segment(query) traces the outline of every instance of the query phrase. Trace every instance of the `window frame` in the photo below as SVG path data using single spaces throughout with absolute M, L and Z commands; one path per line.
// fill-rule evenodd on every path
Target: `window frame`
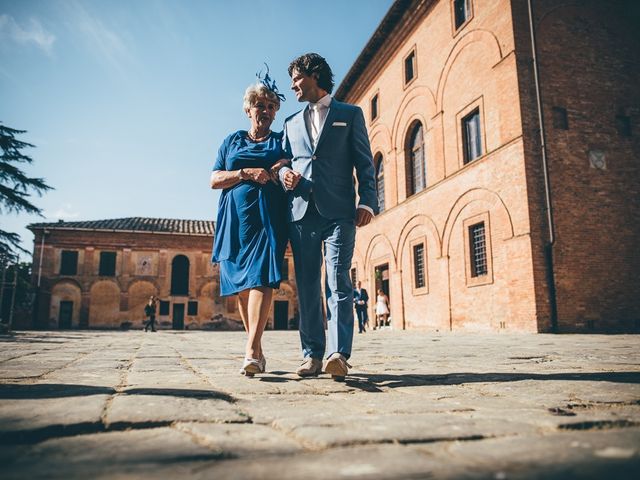
M 472 287 L 493 284 L 493 254 L 491 238 L 491 229 L 489 212 L 485 212 L 468 218 L 463 221 L 463 230 L 464 248 L 466 287 Z M 484 222 L 485 236 L 486 262 L 487 271 L 485 275 L 474 276 L 472 271 L 473 261 L 471 257 L 473 249 L 471 242 L 470 232 L 470 228 Z
M 468 15 L 462 23 L 458 26 L 456 26 L 456 13 L 455 4 L 456 0 L 451 0 L 450 4 L 451 12 L 451 16 L 452 36 L 454 37 L 458 35 L 470 22 L 474 17 L 474 9 L 473 0 L 466 0 L 468 7 Z
M 630 115 L 618 114 L 614 118 L 615 123 L 615 127 L 617 132 L 618 137 L 623 138 L 630 138 L 633 136 L 632 119 Z
M 403 84 L 404 90 L 415 81 L 418 76 L 417 55 L 417 46 L 414 44 L 407 54 L 403 57 L 402 66 L 402 74 Z M 407 80 L 407 70 L 406 68 L 407 64 L 407 60 L 412 56 L 412 63 L 411 61 L 412 71 L 413 75 L 412 75 L 411 79 Z
M 488 147 L 486 138 L 484 98 L 480 96 L 460 110 L 456 115 L 456 120 L 458 140 L 457 144 L 459 159 L 459 168 L 463 168 L 476 162 L 485 157 L 488 153 Z M 478 110 L 480 129 L 481 155 L 465 163 L 465 151 L 466 133 L 463 127 L 463 121 L 472 114 L 476 110 Z
M 178 253 L 173 256 L 171 261 L 170 284 L 170 296 L 189 296 L 189 292 L 191 291 L 191 276 L 192 262 L 190 257 L 182 253 Z M 179 271 L 175 271 L 176 265 L 179 258 L 184 258 L 186 262 L 186 271 L 181 272 Z M 185 278 L 179 275 L 181 273 L 187 277 Z M 177 268 L 183 268 L 182 266 Z
M 166 316 L 170 315 L 171 308 L 170 301 L 166 300 L 159 300 L 158 311 L 158 315 L 161 316 Z
M 385 212 L 386 202 L 386 188 L 384 177 L 384 156 L 382 152 L 379 151 L 374 154 L 373 158 L 374 162 L 374 166 L 376 194 L 378 199 L 378 203 L 379 213 Z M 380 172 L 380 168 L 382 168 L 382 183 L 379 178 Z M 382 185 L 382 195 L 380 195 L 380 182 Z
M 461 119 L 461 126 L 463 141 L 463 163 L 466 165 L 483 156 L 482 133 L 482 127 L 480 117 L 480 111 L 478 107 L 470 112 Z M 470 127 L 472 123 L 476 123 L 479 131 L 472 141 L 469 137 Z M 476 141 L 479 141 L 479 150 L 478 154 L 472 157 L 472 151 L 475 151 Z
M 98 267 L 98 276 L 113 277 L 117 276 L 117 251 L 110 251 L 106 250 L 99 252 Z M 113 254 L 113 260 L 112 269 L 113 273 L 103 273 L 103 267 L 106 263 L 106 261 L 103 262 L 103 258 L 107 258 L 107 254 Z
M 77 276 L 78 274 L 79 254 L 79 250 L 60 250 L 60 262 L 59 275 L 64 276 Z M 68 272 L 65 269 L 65 262 L 64 257 L 71 255 L 75 255 L 75 260 L 73 269 L 72 273 L 70 268 Z
M 410 256 L 412 294 L 415 296 L 427 294 L 429 293 L 429 285 L 427 243 L 426 235 L 425 237 L 424 235 L 413 239 L 409 242 Z M 415 250 L 418 245 L 422 245 L 422 253 L 424 285 L 420 287 L 417 285 L 416 278 L 416 265 Z
M 406 199 L 424 191 L 427 189 L 426 152 L 426 144 L 425 135 L 426 129 L 424 124 L 419 120 L 414 120 L 410 125 L 405 138 L 405 153 Z M 416 179 L 414 175 L 415 169 L 415 162 L 414 153 L 418 150 L 414 148 L 414 139 L 419 128 L 422 130 L 422 143 L 421 147 L 422 153 L 422 157 L 421 161 L 422 167 L 422 176 L 423 184 L 420 190 L 416 190 Z
M 562 130 L 566 131 L 570 129 L 569 124 L 568 113 L 567 108 L 557 105 L 551 107 L 552 122 L 552 126 L 554 130 Z
M 380 116 L 380 98 L 379 91 L 376 91 L 371 97 L 369 101 L 370 117 L 370 124 L 373 124 Z

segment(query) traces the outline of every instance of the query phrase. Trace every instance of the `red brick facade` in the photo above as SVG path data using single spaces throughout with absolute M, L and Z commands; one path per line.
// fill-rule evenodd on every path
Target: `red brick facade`
M 145 319 L 144 306 L 151 295 L 157 296 L 164 305 L 165 311 L 158 304 L 157 321 L 160 328 L 186 329 L 209 328 L 241 328 L 237 306 L 237 297 L 220 297 L 218 266 L 210 262 L 213 237 L 213 222 L 198 222 L 207 228 L 180 228 L 174 225 L 190 225 L 196 221 L 168 221 L 161 219 L 137 219 L 73 222 L 31 225 L 31 230 L 35 233 L 33 263 L 33 284 L 40 287 L 35 326 L 42 328 L 139 328 Z M 276 311 L 278 328 L 283 328 L 296 313 L 297 303 L 293 271 L 289 272 L 291 281 L 284 281 L 274 297 L 268 328 L 276 328 Z M 121 225 L 141 224 L 140 220 L 165 225 L 164 231 L 145 231 L 127 227 L 107 227 L 115 222 Z M 105 251 L 115 255 L 115 272 L 104 275 L 100 270 L 100 258 Z M 75 273 L 65 272 L 62 266 L 63 252 L 78 252 Z M 98 225 L 98 228 L 85 228 L 84 224 Z M 184 290 L 176 287 L 179 282 L 183 282 Z M 287 254 L 287 261 L 291 267 L 292 262 Z M 38 268 L 42 257 L 42 269 Z
M 456 28 L 454 0 L 396 1 L 337 91 L 336 97 L 361 106 L 366 114 L 374 158 L 382 158 L 385 209 L 371 224 L 358 230 L 354 266 L 358 277 L 371 292 L 382 285 L 389 295 L 392 323 L 397 328 L 420 328 L 437 330 L 612 331 L 637 329 L 640 316 L 640 259 L 635 241 L 639 240 L 639 113 L 640 44 L 636 29 L 625 13 L 630 2 L 564 2 L 532 0 L 538 59 L 554 239 L 549 232 L 528 7 L 525 0 L 467 0 L 466 19 Z M 426 187 L 413 195 L 412 135 L 417 124 L 422 125 Z M 424 285 L 417 285 L 415 257 L 422 244 L 424 252 Z M 480 146 L 479 156 L 466 163 L 470 133 Z M 476 113 L 481 133 L 467 126 Z M 561 129 L 563 108 L 567 112 L 568 130 Z M 372 118 L 373 98 L 377 99 L 377 117 Z M 478 269 L 478 260 L 484 250 L 487 260 Z M 407 80 L 407 68 L 413 69 L 413 79 Z M 485 235 L 475 237 L 480 225 Z

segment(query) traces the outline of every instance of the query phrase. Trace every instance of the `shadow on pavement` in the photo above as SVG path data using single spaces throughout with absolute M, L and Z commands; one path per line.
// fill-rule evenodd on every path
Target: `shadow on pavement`
M 65 343 L 69 340 L 82 340 L 86 337 L 81 333 L 76 333 L 70 332 L 66 334 L 57 334 L 51 337 L 47 331 L 41 333 L 35 334 L 32 332 L 26 334 L 22 332 L 12 332 L 8 334 L 4 334 L 0 335 L 0 343 L 51 343 L 56 344 Z
M 117 393 L 115 389 L 111 387 L 64 384 L 29 384 L 25 385 L 9 384 L 0 384 L 0 399 L 40 399 L 100 395 L 111 395 Z M 146 395 L 169 396 L 184 398 L 205 399 L 217 399 L 232 403 L 237 400 L 230 395 L 214 390 L 166 388 L 129 388 L 118 393 L 122 395 Z
M 470 383 L 489 383 L 512 382 L 529 380 L 542 381 L 589 381 L 640 384 L 640 372 L 601 372 L 537 374 L 533 373 L 453 373 L 441 375 L 429 374 L 380 374 L 350 373 L 346 378 L 344 383 L 350 387 L 373 393 L 380 393 L 384 392 L 383 388 L 393 388 L 419 386 L 455 385 Z M 293 372 L 273 371 L 259 377 L 260 382 L 277 383 L 319 381 L 330 380 L 325 374 L 318 377 L 295 378 L 287 377 Z
M 454 373 L 442 375 L 434 375 L 408 374 L 404 375 L 355 373 L 348 376 L 346 383 L 354 387 L 362 387 L 361 383 L 367 383 L 377 388 L 370 391 L 380 391 L 378 387 L 392 388 L 418 386 L 439 385 L 456 385 L 468 383 L 486 383 L 513 382 L 529 380 L 542 381 L 590 381 L 640 384 L 640 372 L 596 372 L 574 373 L 551 373 L 547 374 L 525 373 L 467 373 Z

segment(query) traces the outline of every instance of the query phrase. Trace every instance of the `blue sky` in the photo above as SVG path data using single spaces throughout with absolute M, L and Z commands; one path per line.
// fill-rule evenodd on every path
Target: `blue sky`
M 32 201 L 43 210 L 45 217 L 9 214 L 2 217 L 2 229 L 21 234 L 25 248 L 32 251 L 33 235 L 25 228 L 28 223 L 43 221 L 104 219 L 137 216 L 214 220 L 219 195 L 208 187 L 209 173 L 219 144 L 228 133 L 249 125 L 242 108 L 242 95 L 265 61 L 282 92 L 288 95 L 272 127 L 281 131 L 283 119 L 301 108 L 290 91 L 287 67 L 291 59 L 310 50 L 320 53 L 330 62 L 338 85 L 391 5 L 393 0 L 325 0 L 321 2 L 287 0 L 0 0 L 0 121 L 7 126 L 29 131 L 19 138 L 38 147 L 27 151 L 35 161 L 27 170 L 30 175 L 42 177 L 56 189 Z

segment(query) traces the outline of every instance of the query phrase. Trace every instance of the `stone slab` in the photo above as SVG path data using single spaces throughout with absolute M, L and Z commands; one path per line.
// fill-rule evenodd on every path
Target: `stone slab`
M 155 424 L 164 422 L 169 423 L 177 421 L 232 422 L 247 422 L 247 415 L 242 413 L 240 409 L 228 401 L 216 398 L 219 392 L 202 390 L 192 390 L 188 389 L 179 390 L 173 389 L 159 390 L 157 394 L 150 395 L 145 393 L 130 392 L 116 395 L 111 402 L 105 418 L 105 424 Z M 197 395 L 196 399 L 192 395 Z

